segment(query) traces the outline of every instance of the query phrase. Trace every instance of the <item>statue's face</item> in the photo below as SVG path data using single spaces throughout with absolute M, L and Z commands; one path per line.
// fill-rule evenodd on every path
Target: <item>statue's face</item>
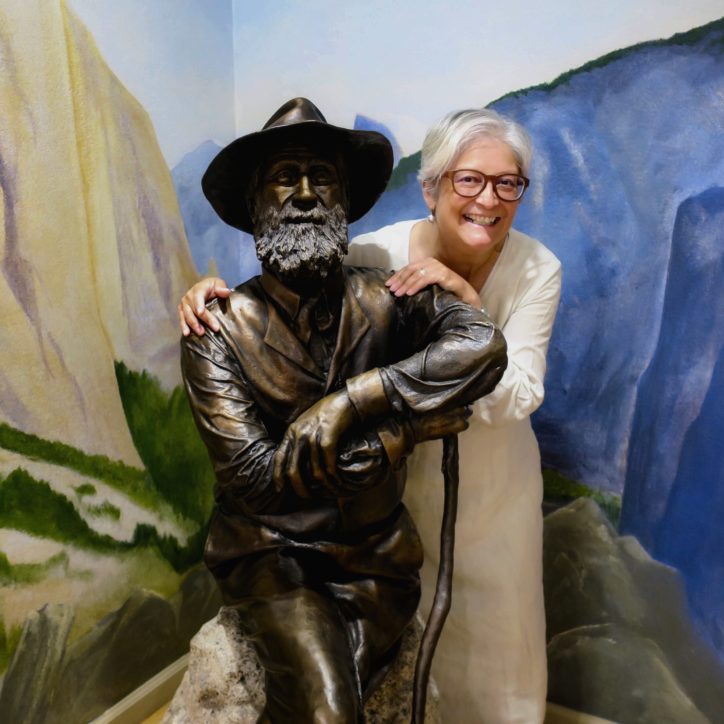
M 257 198 L 258 209 L 271 205 L 280 212 L 288 203 L 303 211 L 310 211 L 320 204 L 323 208 L 330 209 L 343 202 L 342 189 L 336 165 L 331 161 L 308 149 L 288 147 L 272 157 L 263 168 L 260 176 L 261 190 Z
M 258 176 L 259 185 L 253 199 L 254 234 L 258 256 L 262 264 L 284 279 L 305 279 L 324 278 L 334 266 L 340 264 L 347 250 L 347 235 L 346 202 L 343 183 L 336 162 L 321 151 L 289 146 L 272 155 L 260 169 Z

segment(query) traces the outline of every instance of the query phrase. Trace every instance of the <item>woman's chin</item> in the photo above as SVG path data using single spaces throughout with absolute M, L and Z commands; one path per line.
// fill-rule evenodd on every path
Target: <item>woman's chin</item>
M 507 230 L 498 224 L 485 226 L 468 223 L 464 224 L 464 232 L 461 236 L 461 241 L 468 247 L 482 252 L 495 248 L 505 237 Z

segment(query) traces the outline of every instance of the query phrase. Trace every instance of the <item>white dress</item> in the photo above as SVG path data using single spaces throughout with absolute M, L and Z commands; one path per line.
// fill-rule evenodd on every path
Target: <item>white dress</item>
M 460 484 L 455 553 L 452 606 L 434 657 L 433 675 L 441 691 L 443 722 L 454 724 L 537 724 L 544 719 L 546 690 L 545 625 L 542 582 L 542 482 L 539 450 L 529 419 L 542 402 L 547 349 L 560 294 L 561 272 L 559 260 L 538 241 L 513 229 L 481 292 L 481 305 L 503 331 L 508 347 L 508 368 L 495 390 L 474 405 L 469 429 L 459 436 Z M 432 441 L 418 446 L 408 461 L 408 478 L 405 501 L 420 529 L 426 559 L 422 572 L 422 611 L 426 617 L 434 592 L 439 560 L 439 539 L 443 505 L 442 442 Z M 408 263 L 409 234 L 417 220 L 400 222 L 354 239 L 345 263 L 397 270 Z

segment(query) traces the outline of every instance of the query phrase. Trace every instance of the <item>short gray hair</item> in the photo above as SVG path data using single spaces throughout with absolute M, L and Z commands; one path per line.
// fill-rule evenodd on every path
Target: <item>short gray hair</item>
M 504 142 L 509 146 L 519 168 L 519 173 L 527 176 L 533 153 L 532 141 L 524 128 L 516 122 L 489 108 L 456 111 L 448 114 L 429 129 L 424 140 L 421 153 L 421 167 L 417 178 L 436 198 L 442 175 L 451 169 L 457 158 L 479 139 L 486 137 L 491 137 Z

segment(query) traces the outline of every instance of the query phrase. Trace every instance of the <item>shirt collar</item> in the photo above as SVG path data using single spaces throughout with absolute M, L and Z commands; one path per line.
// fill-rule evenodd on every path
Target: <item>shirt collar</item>
M 288 318 L 292 320 L 296 319 L 302 304 L 301 296 L 285 285 L 274 275 L 263 266 L 260 281 L 264 290 L 270 299 L 285 312 Z
M 263 266 L 260 281 L 265 292 L 280 309 L 284 311 L 290 320 L 295 321 L 303 306 L 307 306 L 318 299 L 322 292 L 326 291 L 328 298 L 333 299 L 337 298 L 341 299 L 344 287 L 344 271 L 341 265 L 333 271 L 329 276 L 320 282 L 314 293 L 304 297 L 289 287 L 271 272 Z

